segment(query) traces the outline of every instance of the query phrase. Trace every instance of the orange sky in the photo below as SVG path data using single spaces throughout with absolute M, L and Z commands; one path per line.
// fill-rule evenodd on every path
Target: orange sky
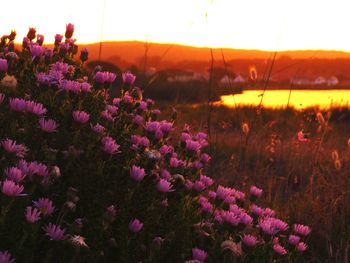
M 79 43 L 97 42 L 101 39 L 106 40 L 136 40 L 156 42 L 178 43 L 187 45 L 272 50 L 321 49 L 350 51 L 350 33 L 349 35 L 350 16 L 348 15 L 350 4 L 350 0 L 175 0 L 56 0 L 13 0 L 4 5 L 0 17 L 0 34 L 6 34 L 12 29 L 17 29 L 19 42 L 25 34 L 29 26 L 35 26 L 38 32 L 46 36 L 45 42 L 52 42 L 55 33 L 64 33 L 66 23 L 71 22 L 75 24 L 76 29 L 75 36 Z

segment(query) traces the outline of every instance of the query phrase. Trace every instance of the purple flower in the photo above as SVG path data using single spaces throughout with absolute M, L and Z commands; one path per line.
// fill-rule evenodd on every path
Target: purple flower
M 187 190 L 191 190 L 193 187 L 194 183 L 192 181 L 188 180 L 186 180 L 184 184 L 184 185 L 186 189 Z
M 58 125 L 54 120 L 50 119 L 45 120 L 44 118 L 43 118 L 39 120 L 39 124 L 42 131 L 49 133 L 56 132 L 57 130 Z
M 114 139 L 112 137 L 106 136 L 107 137 L 102 138 L 101 143 L 102 141 L 102 150 L 107 153 L 113 155 L 120 152 L 118 150 L 120 146 L 121 145 L 118 145 Z
M 65 36 L 67 39 L 71 38 L 74 32 L 74 25 L 71 23 L 70 23 L 66 25 L 66 29 Z
M 36 174 L 40 176 L 45 178 L 48 174 L 48 169 L 46 165 L 42 163 L 39 163 L 35 161 L 33 162 L 31 162 L 28 166 L 28 171 L 29 175 L 33 175 Z
M 204 250 L 197 248 L 193 248 L 192 251 L 192 256 L 194 260 L 197 260 L 201 262 L 204 262 L 208 255 Z
M 20 196 L 25 195 L 21 193 L 24 191 L 24 187 L 21 185 L 17 184 L 14 182 L 10 180 L 6 180 L 2 183 L 2 187 L 1 190 L 3 193 L 4 194 L 11 197 Z
M 253 186 L 250 187 L 250 194 L 255 197 L 260 197 L 262 195 L 263 191 L 262 189 L 258 188 L 257 187 L 253 185 Z
M 135 83 L 136 76 L 129 72 L 126 72 L 122 74 L 123 83 L 124 83 L 128 85 L 133 85 L 134 81 Z
M 91 91 L 91 85 L 89 83 L 85 82 L 84 82 L 82 83 L 81 84 L 81 91 L 86 93 L 90 93 Z
M 206 185 L 201 181 L 197 180 L 197 182 L 196 180 L 193 186 L 193 189 L 198 192 L 202 192 L 206 187 Z
M 311 228 L 308 226 L 307 226 L 300 224 L 294 224 L 293 226 L 294 232 L 300 235 L 305 236 L 309 235 L 311 231 Z
M 6 169 L 5 168 L 5 173 L 8 179 L 9 179 L 17 183 L 19 183 L 23 181 L 23 180 L 26 176 L 19 168 L 15 167 L 10 167 Z
M 10 153 L 15 153 L 17 157 L 22 158 L 23 158 L 25 154 L 28 150 L 25 145 L 21 144 L 16 144 L 16 141 L 10 139 L 6 139 L 1 142 L 1 143 L 5 150 Z
M 8 68 L 8 64 L 6 59 L 1 59 L 0 57 L 0 72 L 7 72 Z
M 59 89 L 63 90 L 64 91 L 70 91 L 76 94 L 80 93 L 81 89 L 81 83 L 77 82 L 78 81 L 68 80 L 61 80 L 59 84 Z
M 258 242 L 256 237 L 252 235 L 247 235 L 245 234 L 242 239 L 243 243 L 247 246 L 249 247 L 253 247 L 256 246 L 256 245 Z
M 30 50 L 33 57 L 39 57 L 41 56 L 43 52 L 43 48 L 40 46 L 35 44 L 31 46 Z
M 138 182 L 142 181 L 145 176 L 145 172 L 144 169 L 137 166 L 133 165 L 130 172 L 130 175 L 132 179 Z
M 130 231 L 133 233 L 137 233 L 142 229 L 143 225 L 143 223 L 142 223 L 137 219 L 132 220 L 129 224 L 129 226 L 128 226 Z
M 199 142 L 191 140 L 186 140 L 186 149 L 189 151 L 196 152 L 200 150 L 201 146 L 201 144 Z
M 36 208 L 29 206 L 27 208 L 26 206 L 25 217 L 28 223 L 34 223 L 40 220 L 40 216 L 41 212 Z
M 11 254 L 7 251 L 0 251 L 0 263 L 15 263 L 15 259 L 11 259 Z
M 308 246 L 303 242 L 301 242 L 297 244 L 297 250 L 301 252 L 303 252 L 307 250 L 308 248 Z
M 61 62 L 57 62 L 51 65 L 51 70 L 54 71 L 58 71 L 62 73 L 62 74 L 66 74 L 68 72 L 69 64 Z
M 209 162 L 211 158 L 208 154 L 204 153 L 202 155 L 201 153 L 200 160 L 203 164 L 204 162 L 204 164 Z
M 230 195 L 233 194 L 233 190 L 232 188 L 224 187 L 220 185 L 219 185 L 216 192 L 218 198 L 222 200 L 223 200 Z
M 198 179 L 208 187 L 211 186 L 214 182 L 214 180 L 213 179 L 209 177 L 204 175 L 200 175 L 200 179 Z
M 252 204 L 251 208 L 249 209 L 253 212 L 252 213 L 259 216 L 263 214 L 264 209 L 260 207 L 255 204 Z
M 11 109 L 15 111 L 24 112 L 26 108 L 26 101 L 24 99 L 20 98 L 10 98 L 9 102 L 10 106 Z
M 293 235 L 291 234 L 288 239 L 288 243 L 292 245 L 297 245 L 300 241 L 300 237 L 295 235 Z
M 103 84 L 105 81 L 105 74 L 103 72 L 99 71 L 97 72 L 96 73 L 94 77 L 95 82 L 101 84 Z
M 278 233 L 278 232 L 285 231 L 288 229 L 288 224 L 279 219 L 268 217 L 259 221 L 259 225 L 263 232 L 267 233 L 265 234 L 274 235 Z
M 110 72 L 104 72 L 105 74 L 105 81 L 109 83 L 115 82 L 113 81 L 116 79 L 116 75 L 114 73 Z
M 242 223 L 245 225 L 249 225 L 253 222 L 253 218 L 249 215 L 246 213 L 244 212 L 239 215 L 241 222 Z
M 51 216 L 53 213 L 55 209 L 51 200 L 47 198 L 39 198 L 38 201 L 33 201 L 34 206 L 39 209 L 41 213 L 45 216 Z
M 65 239 L 65 229 L 61 229 L 60 226 L 50 223 L 44 227 L 43 226 L 43 230 L 47 233 L 45 234 L 50 237 L 51 240 L 60 241 Z
M 278 243 L 273 245 L 273 250 L 278 254 L 282 256 L 287 254 L 287 250 L 279 244 Z
M 214 199 L 215 199 L 217 194 L 216 193 L 216 192 L 210 190 L 208 193 L 209 198 Z
M 165 193 L 169 192 L 174 191 L 172 188 L 172 184 L 168 181 L 164 179 L 161 178 L 158 182 L 156 187 L 159 192 Z
M 77 122 L 82 124 L 88 122 L 90 117 L 90 115 L 84 111 L 77 111 L 79 110 L 72 112 L 73 119 Z

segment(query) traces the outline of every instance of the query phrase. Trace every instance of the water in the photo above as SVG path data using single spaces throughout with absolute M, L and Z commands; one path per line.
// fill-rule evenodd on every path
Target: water
M 288 103 L 289 93 L 290 95 L 289 106 L 299 110 L 311 107 L 318 107 L 321 109 L 327 109 L 331 107 L 346 107 L 350 108 L 350 90 L 292 90 L 291 95 L 289 90 L 267 90 L 263 97 L 262 106 L 269 108 L 285 108 Z M 221 96 L 221 104 L 231 107 L 238 106 L 255 106 L 259 105 L 263 91 L 261 90 L 248 90 L 240 94 Z

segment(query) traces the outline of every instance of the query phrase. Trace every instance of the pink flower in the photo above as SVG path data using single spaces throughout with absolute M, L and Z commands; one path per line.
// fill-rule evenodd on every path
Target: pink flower
M 172 188 L 172 184 L 166 180 L 161 178 L 158 182 L 156 187 L 159 192 L 165 193 L 169 192 L 174 191 Z
M 209 177 L 204 175 L 200 175 L 200 179 L 198 179 L 208 187 L 211 186 L 214 182 L 214 180 L 213 179 Z
M 245 225 L 249 225 L 253 222 L 253 218 L 249 215 L 246 213 L 244 212 L 239 215 L 241 222 L 242 223 Z
M 56 132 L 57 130 L 58 125 L 54 120 L 50 119 L 45 120 L 44 118 L 43 118 L 39 120 L 39 124 L 42 131 L 49 133 Z
M 206 187 L 206 185 L 201 181 L 197 180 L 197 182 L 196 180 L 193 186 L 193 189 L 198 192 L 202 192 Z
M 253 212 L 252 213 L 259 216 L 262 215 L 262 214 L 264 210 L 264 209 L 260 207 L 255 204 L 252 204 L 251 208 L 249 209 Z
M 53 213 L 55 209 L 51 200 L 47 198 L 39 198 L 38 201 L 33 201 L 34 206 L 39 209 L 41 213 L 45 216 L 51 216 Z
M 133 165 L 131 169 L 130 175 L 132 179 L 138 182 L 142 181 L 145 176 L 145 172 L 144 169 L 137 166 Z
M 0 58 L 0 72 L 7 72 L 8 68 L 8 64 L 6 59 L 4 59 Z
M 192 251 L 192 256 L 194 260 L 198 260 L 200 262 L 204 262 L 208 255 L 204 250 L 197 248 L 193 248 Z
M 77 111 L 79 110 L 72 112 L 73 119 L 77 122 L 82 124 L 88 122 L 90 117 L 90 115 L 84 111 Z
M 129 224 L 129 230 L 133 233 L 138 233 L 143 227 L 143 223 L 142 223 L 137 219 L 132 220 Z
M 15 259 L 11 259 L 11 254 L 7 251 L 0 251 L 0 263 L 15 263 Z
M 46 165 L 42 163 L 39 163 L 35 161 L 33 162 L 31 162 L 28 166 L 28 171 L 29 175 L 32 175 L 36 174 L 42 177 L 46 177 L 48 174 L 48 169 Z
M 204 162 L 204 164 L 209 162 L 211 158 L 208 154 L 204 153 L 202 155 L 201 153 L 200 160 L 203 164 Z
M 304 131 L 300 131 L 297 133 L 297 137 L 298 141 L 303 142 L 307 142 L 309 139 L 305 137 L 304 133 L 302 132 Z
M 105 127 L 104 127 L 98 123 L 94 126 L 91 125 L 91 128 L 93 132 L 100 134 L 104 132 L 105 131 Z
M 242 239 L 243 243 L 247 246 L 250 247 L 254 247 L 258 242 L 256 237 L 252 235 L 247 235 L 245 234 Z
M 85 238 L 82 236 L 78 235 L 74 235 L 70 237 L 69 240 L 73 245 L 73 246 L 78 247 L 88 247 L 88 246 L 85 241 Z
M 262 189 L 258 188 L 257 187 L 253 185 L 253 186 L 250 187 L 250 193 L 252 196 L 259 197 L 262 195 L 263 191 Z
M 71 23 L 70 23 L 66 25 L 66 29 L 65 36 L 67 39 L 71 38 L 74 32 L 74 25 Z
M 9 179 L 17 183 L 19 183 L 23 181 L 23 180 L 26 176 L 19 168 L 15 167 L 10 167 L 6 169 L 5 168 L 5 173 L 8 179 Z
M 292 245 L 297 245 L 299 243 L 300 239 L 300 237 L 295 235 L 290 235 L 288 239 L 288 243 Z
M 27 222 L 32 223 L 34 223 L 40 220 L 40 216 L 41 212 L 36 208 L 29 206 L 27 207 L 26 208 L 25 217 L 27 221 Z
M 136 76 L 129 72 L 126 72 L 122 74 L 122 79 L 125 84 L 129 85 L 133 85 L 135 81 L 136 77 Z
M 110 72 L 104 72 L 105 76 L 105 82 L 111 83 L 114 82 L 115 78 L 116 80 L 116 75 L 114 73 Z
M 103 138 L 102 137 L 101 143 L 102 141 L 102 150 L 107 153 L 113 155 L 120 152 L 119 150 L 118 152 L 119 147 L 120 147 L 112 137 L 107 136 Z
M 63 38 L 63 36 L 59 34 L 56 34 L 55 37 L 55 45 L 58 45 L 60 42 L 61 44 L 61 42 Z
M 216 192 L 218 198 L 222 200 L 223 200 L 228 196 L 232 194 L 233 194 L 233 190 L 232 188 L 224 187 L 220 185 L 219 185 Z
M 81 83 L 81 91 L 86 93 L 90 93 L 91 92 L 91 88 L 92 88 L 90 84 L 86 82 L 82 82 L 84 83 Z
M 262 219 L 259 221 L 259 225 L 263 232 L 267 233 L 265 234 L 274 235 L 278 233 L 278 232 L 285 231 L 288 229 L 288 224 L 279 219 L 269 217 L 267 218 Z
M 17 157 L 22 158 L 23 158 L 25 154 L 28 150 L 25 145 L 21 144 L 16 144 L 16 141 L 10 139 L 6 139 L 0 143 L 2 144 L 2 145 L 7 152 L 11 153 L 15 153 Z
M 196 152 L 200 150 L 201 146 L 201 144 L 199 142 L 191 140 L 186 140 L 186 148 L 189 152 L 190 151 Z
M 214 199 L 215 199 L 217 194 L 216 193 L 216 192 L 210 190 L 208 193 L 209 198 Z
M 279 244 L 274 244 L 273 246 L 273 250 L 278 254 L 282 256 L 287 254 L 287 250 Z
M 97 72 L 96 73 L 94 77 L 94 81 L 97 83 L 102 84 L 106 81 L 106 78 L 104 72 L 99 71 Z
M 65 239 L 65 229 L 61 229 L 60 226 L 50 223 L 44 227 L 43 226 L 43 230 L 47 233 L 45 234 L 50 237 L 51 240 L 60 241 Z
M 4 194 L 11 197 L 22 196 L 23 196 L 22 191 L 23 193 L 24 187 L 21 185 L 17 184 L 14 182 L 10 180 L 5 180 L 2 184 L 2 188 L 1 190 L 3 193 Z
M 295 233 L 300 234 L 298 235 L 306 236 L 310 234 L 311 230 L 312 229 L 308 226 L 307 226 L 300 224 L 294 224 L 293 228 Z
M 74 93 L 77 94 L 81 92 L 81 88 L 82 84 L 77 81 L 69 80 L 61 80 L 58 87 L 63 91 L 69 91 Z
M 32 101 L 26 101 L 26 106 L 25 110 L 30 113 L 32 113 L 38 116 L 40 116 L 44 115 L 47 111 L 47 110 L 43 105 L 43 104 Z
M 297 244 L 297 250 L 301 252 L 303 252 L 307 250 L 308 248 L 308 246 L 303 242 L 301 242 Z
M 44 35 L 38 34 L 37 35 L 37 42 L 41 47 L 44 41 Z
M 26 101 L 24 99 L 20 98 L 10 98 L 9 100 L 10 108 L 14 111 L 24 112 L 26 109 Z
M 193 187 L 194 183 L 192 181 L 188 180 L 186 180 L 184 184 L 184 185 L 186 189 L 187 190 L 191 190 Z

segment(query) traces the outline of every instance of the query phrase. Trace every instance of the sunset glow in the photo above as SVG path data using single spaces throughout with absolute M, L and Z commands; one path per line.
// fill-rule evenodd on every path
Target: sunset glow
M 52 42 L 55 33 L 64 32 L 65 24 L 69 22 L 74 23 L 76 28 L 75 36 L 79 43 L 98 42 L 102 39 L 110 41 L 117 40 L 135 40 L 166 43 L 175 43 L 188 45 L 270 50 L 286 50 L 317 49 L 350 51 L 350 36 L 347 32 L 350 21 L 348 14 L 349 0 L 264 0 L 179 0 L 175 1 L 167 0 L 130 0 L 126 1 L 114 0 L 63 0 L 59 1 L 45 0 L 30 1 L 14 0 L 18 9 L 2 13 L 0 17 L 0 27 L 2 34 L 14 29 L 18 32 L 17 41 L 21 41 L 22 37 L 26 35 L 29 26 L 37 27 L 37 32 L 46 35 L 45 43 Z

